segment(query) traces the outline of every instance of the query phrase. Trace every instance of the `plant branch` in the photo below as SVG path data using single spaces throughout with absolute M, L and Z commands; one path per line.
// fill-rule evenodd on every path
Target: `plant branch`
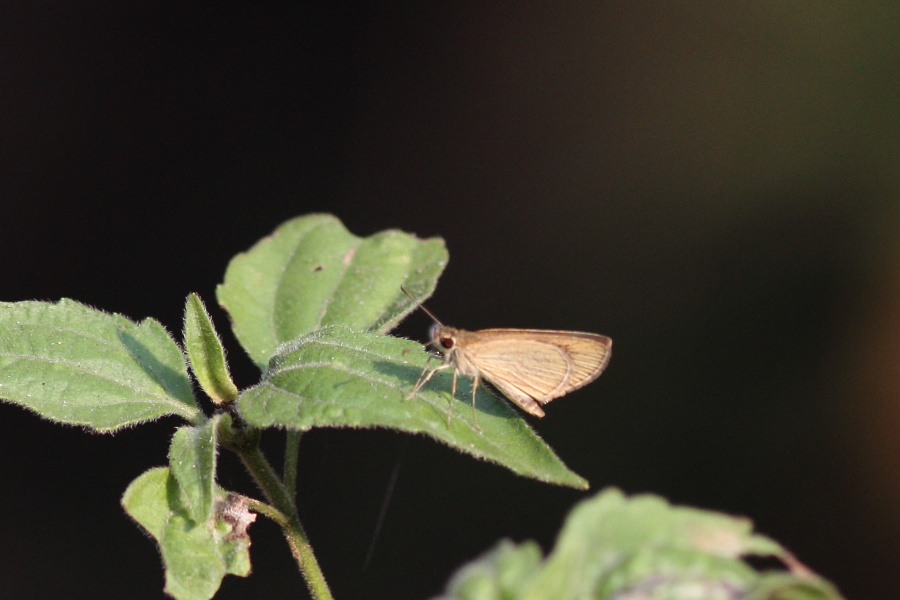
M 281 527 L 286 527 L 289 522 L 289 517 L 284 514 L 273 506 L 260 500 L 240 494 L 234 494 L 245 500 L 249 509 L 266 517 Z
M 296 499 L 296 491 L 298 471 L 298 465 L 299 445 L 302 434 L 302 432 L 295 430 L 288 430 L 286 434 L 283 476 L 284 485 L 291 499 Z
M 299 518 L 294 500 L 256 444 L 235 449 L 245 466 L 260 488 L 268 501 L 278 511 L 287 517 L 287 522 L 282 525 L 283 534 L 306 582 L 312 596 L 316 600 L 334 600 Z

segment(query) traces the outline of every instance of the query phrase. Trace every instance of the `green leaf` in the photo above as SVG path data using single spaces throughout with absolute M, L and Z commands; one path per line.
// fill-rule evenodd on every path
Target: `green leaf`
M 521 475 L 556 484 L 586 489 L 587 482 L 567 468 L 552 451 L 528 426 L 518 413 L 505 402 L 479 388 L 476 402 L 480 432 L 472 422 L 470 378 L 461 378 L 457 399 L 452 400 L 453 416 L 448 429 L 447 412 L 451 404 L 449 373 L 438 373 L 412 400 L 405 400 L 429 357 L 418 343 L 379 334 L 352 331 L 347 327 L 335 326 L 320 330 L 281 347 L 271 360 L 262 382 L 244 392 L 239 399 L 240 412 L 249 423 L 261 427 L 284 427 L 304 431 L 316 427 L 385 427 L 424 434 L 464 452 L 502 465 Z
M 220 586 L 222 578 L 227 574 L 246 576 L 250 572 L 249 549 L 250 542 L 246 534 L 246 526 L 254 517 L 245 515 L 243 525 L 238 525 L 233 514 L 234 496 L 218 495 L 216 518 L 200 522 L 192 520 L 186 510 L 186 495 L 168 468 L 160 467 L 145 472 L 131 483 L 123 496 L 122 503 L 127 513 L 139 523 L 158 543 L 166 571 L 165 591 L 179 600 L 206 600 L 212 597 Z
M 500 600 L 519 597 L 533 577 L 539 570 L 542 560 L 542 554 L 537 542 L 527 541 L 518 545 L 509 540 L 502 540 L 493 549 L 460 569 L 449 582 L 446 592 L 433 600 Z
M 333 216 L 320 214 L 303 217 L 288 221 L 245 253 L 237 255 L 228 266 L 224 283 L 217 287 L 217 299 L 232 317 L 235 334 L 252 359 L 262 368 L 279 345 L 328 325 L 341 324 L 357 330 L 387 332 L 416 307 L 400 290 L 401 283 L 418 298 L 425 298 L 431 294 L 448 259 L 443 241 L 437 238 L 422 240 L 398 230 L 384 231 L 366 238 L 355 237 Z
M 203 303 L 197 294 L 191 293 L 186 301 L 184 332 L 185 346 L 192 369 L 202 389 L 216 404 L 225 404 L 235 401 L 238 391 L 231 378 L 225 358 L 224 349 Z
M 801 565 L 779 545 L 768 538 L 754 534 L 749 520 L 687 507 L 673 507 L 660 497 L 645 495 L 627 498 L 617 489 L 609 489 L 579 504 L 569 515 L 554 550 L 542 564 L 534 564 L 532 542 L 515 547 L 505 544 L 460 570 L 452 579 L 442 600 L 497 600 L 580 599 L 715 600 L 761 600 L 774 598 L 796 600 L 840 600 L 840 596 L 833 586 Z M 740 557 L 748 554 L 772 555 L 783 560 L 791 571 L 758 571 Z M 499 584 L 504 574 L 516 570 L 526 574 L 517 587 Z
M 0 303 L 0 398 L 26 407 L 51 420 L 88 426 L 99 431 L 107 431 L 170 414 L 178 415 L 191 422 L 202 415 L 194 402 L 184 358 L 178 345 L 157 321 L 149 318 L 138 324 L 120 315 L 102 312 L 64 298 L 57 303 L 36 302 Z
M 204 522 L 212 517 L 214 505 L 216 456 L 216 429 L 219 417 L 215 417 L 201 426 L 187 426 L 179 428 L 174 435 L 170 448 L 169 457 L 170 468 L 184 494 L 188 514 L 194 522 Z
M 768 572 L 763 574 L 755 584 L 753 588 L 742 600 L 832 600 L 841 598 L 839 591 L 829 582 L 817 576 L 811 575 L 807 578 L 796 577 L 793 573 L 775 572 Z

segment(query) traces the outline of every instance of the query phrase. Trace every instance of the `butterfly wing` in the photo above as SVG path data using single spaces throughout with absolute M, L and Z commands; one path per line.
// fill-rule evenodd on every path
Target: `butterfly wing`
M 460 349 L 460 358 L 527 412 L 543 417 L 543 412 L 539 406 L 590 383 L 600 375 L 609 361 L 612 340 L 607 337 L 591 333 L 522 329 L 491 329 L 465 333 L 467 338 Z

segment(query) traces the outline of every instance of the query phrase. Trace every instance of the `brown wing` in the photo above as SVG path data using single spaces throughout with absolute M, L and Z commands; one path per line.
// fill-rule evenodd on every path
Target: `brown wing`
M 543 404 L 588 384 L 599 376 L 607 365 L 610 356 L 611 340 L 607 337 L 591 333 L 519 329 L 490 329 L 466 333 L 466 339 L 460 350 L 465 360 L 478 369 L 482 376 L 529 412 L 535 413 L 521 404 L 525 397 Z

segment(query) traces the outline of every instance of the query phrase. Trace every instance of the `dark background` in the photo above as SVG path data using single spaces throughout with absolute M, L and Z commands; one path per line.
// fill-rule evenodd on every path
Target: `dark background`
M 447 323 L 468 328 L 510 326 L 588 330 L 608 334 L 616 341 L 611 367 L 598 382 L 553 404 L 535 428 L 594 491 L 613 484 L 631 492 L 655 492 L 679 503 L 743 514 L 854 598 L 892 597 L 900 587 L 900 478 L 900 168 L 900 4 L 888 1 L 855 3 L 751 2 L 636 3 L 396 2 L 227 8 L 161 7 L 153 3 L 5 3 L 0 25 L 0 300 L 72 298 L 137 319 L 153 316 L 178 333 L 185 294 L 198 291 L 210 306 L 228 260 L 286 219 L 314 211 L 334 212 L 358 236 L 393 227 L 446 239 L 452 260 L 429 307 Z M 301 514 L 337 598 L 424 598 L 437 593 L 457 566 L 504 538 L 537 540 L 548 551 L 565 513 L 587 494 L 528 481 L 424 439 L 389 432 L 328 430 L 304 436 L 301 457 Z M 119 509 L 119 497 L 133 477 L 164 462 L 174 418 L 105 436 L 51 424 L 11 404 L 0 407 L 0 574 L 4 598 L 159 598 L 163 580 L 155 548 Z M 226 580 L 220 598 L 297 598 L 305 588 L 275 527 L 262 519 L 252 528 L 254 575 Z M 391 473 L 399 467 L 396 487 L 368 569 L 363 563 Z M 251 385 L 257 376 L 230 334 L 225 334 L 238 384 Z M 221 484 L 254 494 L 235 459 L 222 455 Z M 424 341 L 428 321 L 419 313 L 402 325 L 397 333 Z M 214 306 L 218 328 L 227 332 L 227 316 Z

